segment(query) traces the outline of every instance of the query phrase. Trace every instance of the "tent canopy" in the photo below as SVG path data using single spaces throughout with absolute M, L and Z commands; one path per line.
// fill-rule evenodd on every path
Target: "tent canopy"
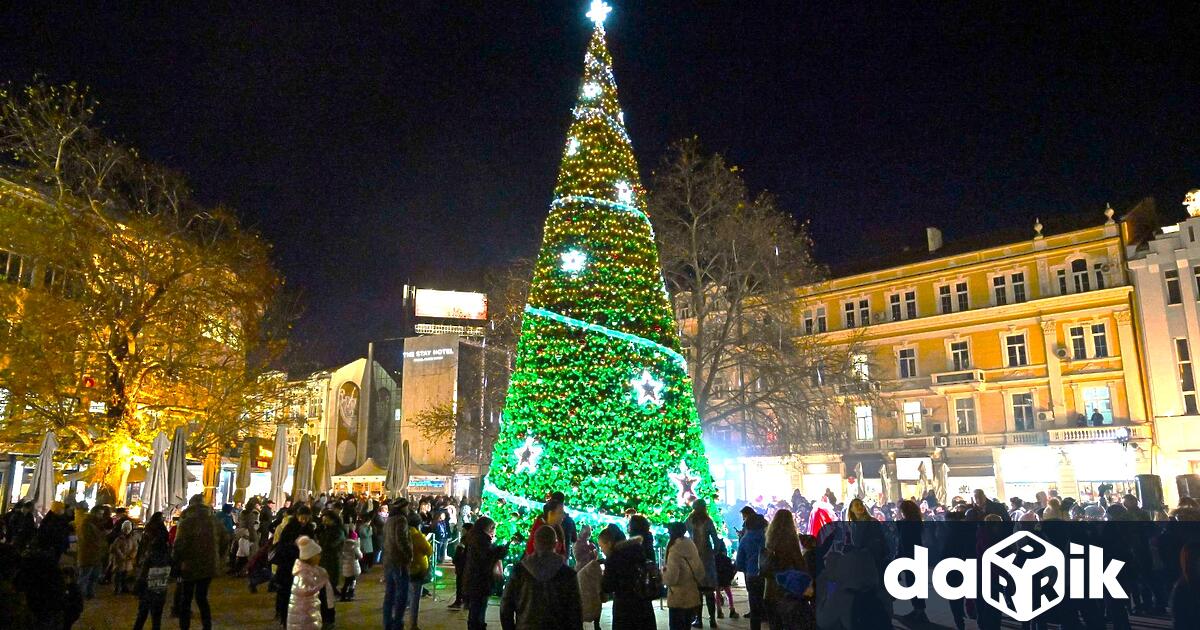
M 343 481 L 351 479 L 366 479 L 382 481 L 386 476 L 387 470 L 376 463 L 373 458 L 368 457 L 366 461 L 357 468 L 344 474 L 333 476 L 334 481 Z

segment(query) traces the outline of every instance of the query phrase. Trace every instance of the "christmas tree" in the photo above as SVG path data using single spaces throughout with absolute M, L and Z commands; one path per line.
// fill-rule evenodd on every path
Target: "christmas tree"
M 623 523 L 623 509 L 633 506 L 659 525 L 682 518 L 696 497 L 711 498 L 713 488 L 685 359 L 682 355 L 650 221 L 646 214 L 637 167 L 619 104 L 602 22 L 609 7 L 595 0 L 588 15 L 596 23 L 585 59 L 584 74 L 532 280 L 500 432 L 484 492 L 483 512 L 497 520 L 500 540 L 527 526 L 552 491 L 565 492 L 576 520 L 594 524 Z

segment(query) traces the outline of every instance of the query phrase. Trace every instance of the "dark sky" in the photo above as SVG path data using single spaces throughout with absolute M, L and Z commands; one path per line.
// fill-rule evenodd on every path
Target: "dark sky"
M 307 307 L 296 333 L 301 355 L 327 364 L 363 353 L 367 338 L 396 334 L 400 286 L 406 282 L 442 288 L 478 288 L 483 269 L 536 251 L 591 27 L 582 2 L 421 1 L 293 7 L 269 2 L 231 14 L 204 8 L 85 10 L 68 3 L 14 3 L 0 14 L 0 79 L 23 82 L 39 71 L 56 81 L 77 81 L 93 88 L 111 133 L 189 175 L 201 200 L 229 204 L 274 243 L 278 264 Z M 617 2 L 607 24 L 626 121 L 646 177 L 670 141 L 693 134 L 743 167 L 751 188 L 773 191 L 783 207 L 811 224 L 819 257 L 830 263 L 874 252 L 900 234 L 918 235 L 926 224 L 942 226 L 948 239 L 1057 213 L 1099 211 L 1153 194 L 1166 214 L 1177 217 L 1185 190 L 1200 185 L 1200 4 L 1179 2 L 1177 9 L 1132 7 L 1143 3 L 1072 3 L 1074 8 L 1042 9 L 1039 3 L 646 2 Z

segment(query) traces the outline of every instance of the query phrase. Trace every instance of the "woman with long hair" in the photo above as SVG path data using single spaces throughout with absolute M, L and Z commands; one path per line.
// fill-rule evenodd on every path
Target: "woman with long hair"
M 715 551 L 720 544 L 716 531 L 716 526 L 707 511 L 707 503 L 702 499 L 696 499 L 692 504 L 692 511 L 686 521 L 687 532 L 697 548 L 704 571 L 700 584 L 700 589 L 703 594 L 708 613 L 710 627 L 716 627 L 716 619 L 715 615 L 716 603 L 715 595 L 718 582 L 716 568 Z M 703 615 L 702 610 L 697 619 L 698 624 Z
M 917 504 L 911 500 L 903 500 L 899 506 L 901 520 L 897 522 L 897 530 L 899 538 L 899 545 L 896 557 L 913 558 L 915 547 L 922 543 L 922 513 Z M 907 621 L 922 623 L 927 623 L 926 602 L 920 598 L 914 598 L 912 602 L 913 610 L 901 617 Z M 905 572 L 900 576 L 907 581 L 915 579 L 911 574 Z
M 468 533 L 467 555 L 462 578 L 464 582 L 462 593 L 468 609 L 467 630 L 481 630 L 486 627 L 485 618 L 487 603 L 496 582 L 502 575 L 502 570 L 497 570 L 497 565 L 507 554 L 508 548 L 494 543 L 496 524 L 490 517 L 480 517 Z
M 663 582 L 668 587 L 667 602 L 669 614 L 669 629 L 674 630 L 686 630 L 692 623 L 702 602 L 699 590 L 699 581 L 704 572 L 697 549 L 693 541 L 686 537 L 687 530 L 685 524 L 676 522 L 667 525 L 670 537 L 665 554 L 665 567 L 663 573 Z
M 1200 542 L 1192 541 L 1184 545 L 1180 554 L 1180 576 L 1173 588 L 1170 601 L 1174 628 L 1179 629 L 1200 627 Z
M 760 563 L 760 574 L 765 580 L 765 606 L 771 630 L 815 627 L 812 607 L 804 599 L 788 592 L 776 580 L 777 575 L 790 571 L 809 572 L 793 515 L 789 510 L 781 509 L 776 512 L 767 528 L 765 548 Z

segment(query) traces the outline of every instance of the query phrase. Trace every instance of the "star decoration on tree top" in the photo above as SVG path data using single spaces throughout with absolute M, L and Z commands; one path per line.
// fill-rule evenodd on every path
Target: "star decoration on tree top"
M 677 490 L 677 504 L 681 506 L 686 506 L 696 498 L 695 489 L 695 485 L 699 481 L 699 477 L 693 475 L 685 461 L 681 461 L 680 466 L 680 472 L 676 473 L 668 473 L 668 476 L 675 485 Z
M 526 471 L 532 473 L 536 471 L 538 460 L 543 451 L 543 447 L 537 444 L 532 435 L 527 435 L 523 444 L 522 444 L 515 449 L 514 454 L 517 460 L 517 464 L 515 472 L 519 473 Z
M 612 9 L 609 5 L 602 0 L 593 0 L 589 10 L 586 15 L 590 19 L 597 25 L 602 25 L 608 14 Z
M 664 387 L 664 382 L 654 377 L 648 369 L 644 369 L 640 376 L 631 380 L 630 383 L 633 388 L 639 404 L 643 406 L 658 406 L 662 404 L 662 399 L 661 395 Z

